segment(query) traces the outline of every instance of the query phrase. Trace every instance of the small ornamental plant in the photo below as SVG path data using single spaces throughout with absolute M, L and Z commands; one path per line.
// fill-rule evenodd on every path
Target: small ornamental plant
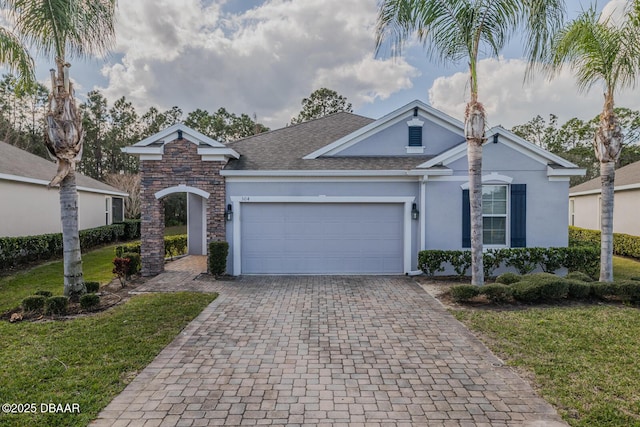
M 122 258 L 116 257 L 113 261 L 114 266 L 113 273 L 116 274 L 120 282 L 122 288 L 126 287 L 126 281 L 128 278 L 130 259 L 126 258 Z

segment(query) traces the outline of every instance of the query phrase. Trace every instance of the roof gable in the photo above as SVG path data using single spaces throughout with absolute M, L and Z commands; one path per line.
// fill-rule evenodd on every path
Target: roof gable
M 462 137 L 464 128 L 463 123 L 428 105 L 418 100 L 414 101 L 398 109 L 339 139 L 304 156 L 308 160 L 323 157 L 328 157 L 345 154 L 345 150 L 399 123 L 406 122 L 414 120 L 414 111 L 416 108 L 420 116 L 452 133 L 458 134 Z
M 549 176 L 560 175 L 584 175 L 585 171 L 576 165 L 525 140 L 519 137 L 513 133 L 499 126 L 490 129 L 486 132 L 487 138 L 483 145 L 491 144 L 495 142 L 499 142 L 540 163 L 551 168 L 549 172 Z M 438 166 L 445 166 L 466 156 L 466 150 L 467 146 L 465 141 L 433 158 L 417 166 L 417 169 L 426 169 Z
M 164 153 L 164 146 L 172 141 L 184 139 L 198 146 L 198 152 L 204 160 L 222 161 L 231 158 L 239 158 L 239 154 L 221 143 L 181 123 L 177 123 L 128 147 L 121 148 L 126 154 L 139 155 L 141 160 L 161 160 Z

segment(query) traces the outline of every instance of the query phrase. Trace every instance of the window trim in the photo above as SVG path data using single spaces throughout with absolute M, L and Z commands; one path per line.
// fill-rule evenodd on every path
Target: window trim
M 510 232 L 511 218 L 511 189 L 509 184 L 499 183 L 483 184 L 483 188 L 486 186 L 504 187 L 506 195 L 505 202 L 505 214 L 496 215 L 494 214 L 482 214 L 483 222 L 483 248 L 491 249 L 508 248 L 512 247 L 510 244 L 511 240 Z M 484 220 L 485 216 L 490 217 L 494 217 L 505 218 L 505 244 L 488 244 L 484 242 Z

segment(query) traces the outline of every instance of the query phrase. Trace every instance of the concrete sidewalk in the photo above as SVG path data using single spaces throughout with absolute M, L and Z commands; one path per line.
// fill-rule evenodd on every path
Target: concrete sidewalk
M 220 296 L 208 307 L 118 396 L 100 414 L 93 426 L 309 425 L 360 426 L 566 426 L 551 406 L 535 394 L 530 386 L 497 358 L 435 300 L 408 277 L 287 276 L 242 277 L 234 281 L 194 280 L 195 275 L 183 282 L 168 280 L 167 272 L 137 290 L 160 291 L 194 290 L 219 292 Z

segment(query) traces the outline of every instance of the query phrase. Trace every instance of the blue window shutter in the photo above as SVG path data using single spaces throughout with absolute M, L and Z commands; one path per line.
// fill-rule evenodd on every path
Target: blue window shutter
M 511 225 L 510 229 L 511 233 L 511 247 L 526 247 L 526 184 L 511 184 Z
M 462 248 L 471 248 L 471 236 L 470 205 L 470 201 L 469 190 L 463 190 L 462 195 Z
M 409 126 L 409 146 L 412 147 L 421 147 L 422 145 L 422 127 L 420 126 Z

